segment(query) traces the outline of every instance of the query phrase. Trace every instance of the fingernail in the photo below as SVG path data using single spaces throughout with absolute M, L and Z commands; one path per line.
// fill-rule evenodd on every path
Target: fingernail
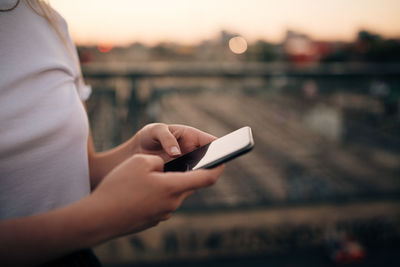
M 178 148 L 179 147 L 174 146 L 170 148 L 170 151 L 172 155 L 180 155 L 181 154 Z

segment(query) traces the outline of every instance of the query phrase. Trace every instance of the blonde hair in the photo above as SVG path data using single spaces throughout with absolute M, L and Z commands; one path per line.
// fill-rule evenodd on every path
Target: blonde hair
M 74 52 L 74 47 L 70 44 L 65 36 L 60 29 L 59 20 L 55 11 L 51 6 L 49 2 L 44 0 L 25 0 L 29 6 L 34 12 L 40 16 L 44 17 L 49 24 L 55 31 L 57 35 L 60 39 L 70 55 L 77 69 L 79 77 L 83 80 L 83 76 L 81 70 L 79 62 L 79 58 Z
M 47 2 L 49 1 L 41 0 L 26 0 L 27 3 L 32 10 L 39 15 L 45 18 L 52 28 L 53 28 L 64 45 L 73 58 L 75 57 L 73 49 L 61 31 L 59 25 L 58 19 L 55 10 L 49 5 L 51 4 Z M 36 7 L 40 8 L 39 9 L 38 11 Z
M 54 30 L 60 39 L 70 55 L 73 61 L 76 66 L 78 74 L 83 83 L 83 78 L 79 62 L 79 58 L 74 52 L 74 46 L 71 45 L 66 37 L 62 32 L 60 28 L 59 19 L 55 11 L 46 0 L 26 0 L 27 5 L 38 15 L 46 19 L 49 24 Z M 20 4 L 21 0 L 17 0 L 17 2 L 12 7 L 5 9 L 0 9 L 1 12 L 8 12 L 13 10 Z

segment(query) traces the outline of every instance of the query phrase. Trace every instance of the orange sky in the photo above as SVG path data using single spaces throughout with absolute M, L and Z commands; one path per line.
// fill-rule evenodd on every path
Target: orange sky
M 222 29 L 240 34 L 249 41 L 260 39 L 276 42 L 281 41 L 287 29 L 297 30 L 308 34 L 315 39 L 326 40 L 353 40 L 356 34 L 361 28 L 376 32 L 388 37 L 400 37 L 400 0 L 270 0 L 204 0 L 200 1 L 188 0 L 149 0 L 143 1 L 125 0 L 50 0 L 51 5 L 67 19 L 72 36 L 78 44 L 94 44 L 100 42 L 124 45 L 137 41 L 153 44 L 162 41 L 173 41 L 185 43 L 193 43 L 201 40 L 213 38 Z

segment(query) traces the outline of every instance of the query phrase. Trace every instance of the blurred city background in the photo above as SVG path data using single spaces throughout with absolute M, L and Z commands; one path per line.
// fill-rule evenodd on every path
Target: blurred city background
M 96 248 L 95 252 L 106 266 L 400 266 L 400 15 L 399 1 L 318 1 L 282 1 L 281 5 L 272 1 L 226 2 L 221 3 L 199 2 L 189 8 L 194 1 L 171 1 L 169 10 L 163 1 L 130 1 L 113 1 L 104 6 L 99 0 L 98 8 L 109 8 L 112 15 L 103 14 L 103 22 L 96 21 L 96 3 L 89 7 L 87 3 L 73 16 L 65 0 L 51 2 L 70 21 L 72 37 L 76 40 L 86 82 L 92 86 L 93 93 L 87 105 L 95 144 L 98 151 L 106 150 L 126 140 L 147 123 L 156 122 L 187 124 L 219 136 L 246 125 L 253 129 L 255 147 L 252 152 L 227 164 L 226 171 L 215 186 L 198 191 L 187 200 L 171 219 L 150 230 L 111 241 Z M 116 9 L 124 10 L 123 29 L 116 25 L 115 33 L 126 31 L 127 39 L 104 32 L 97 34 L 93 30 L 80 31 L 92 17 L 100 29 L 112 29 Z M 240 8 L 242 12 L 235 18 L 216 23 L 212 31 L 197 26 L 208 20 L 205 12 L 196 24 L 196 9 L 209 10 L 211 22 Z M 160 27 L 144 34 L 130 32 L 131 28 L 146 28 L 145 23 L 155 20 Z M 140 13 L 153 12 L 153 16 L 133 22 L 124 15 L 133 4 L 132 17 L 141 18 Z M 238 20 L 251 22 L 249 27 L 235 26 Z

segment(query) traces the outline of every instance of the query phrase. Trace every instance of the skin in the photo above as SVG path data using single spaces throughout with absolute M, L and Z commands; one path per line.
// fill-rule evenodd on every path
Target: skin
M 0 265 L 35 265 L 46 262 L 77 250 L 91 247 L 108 240 L 116 237 L 141 231 L 156 225 L 160 222 L 168 219 L 171 215 L 194 190 L 214 184 L 224 169 L 223 165 L 210 170 L 199 170 L 181 173 L 173 172 L 163 173 L 164 162 L 212 141 L 215 137 L 190 127 L 179 125 L 151 124 L 146 126 L 125 143 L 109 151 L 101 153 L 95 153 L 90 136 L 88 142 L 88 156 L 90 171 L 90 180 L 93 191 L 90 195 L 75 203 L 52 211 L 36 215 L 1 221 L 0 226 Z

